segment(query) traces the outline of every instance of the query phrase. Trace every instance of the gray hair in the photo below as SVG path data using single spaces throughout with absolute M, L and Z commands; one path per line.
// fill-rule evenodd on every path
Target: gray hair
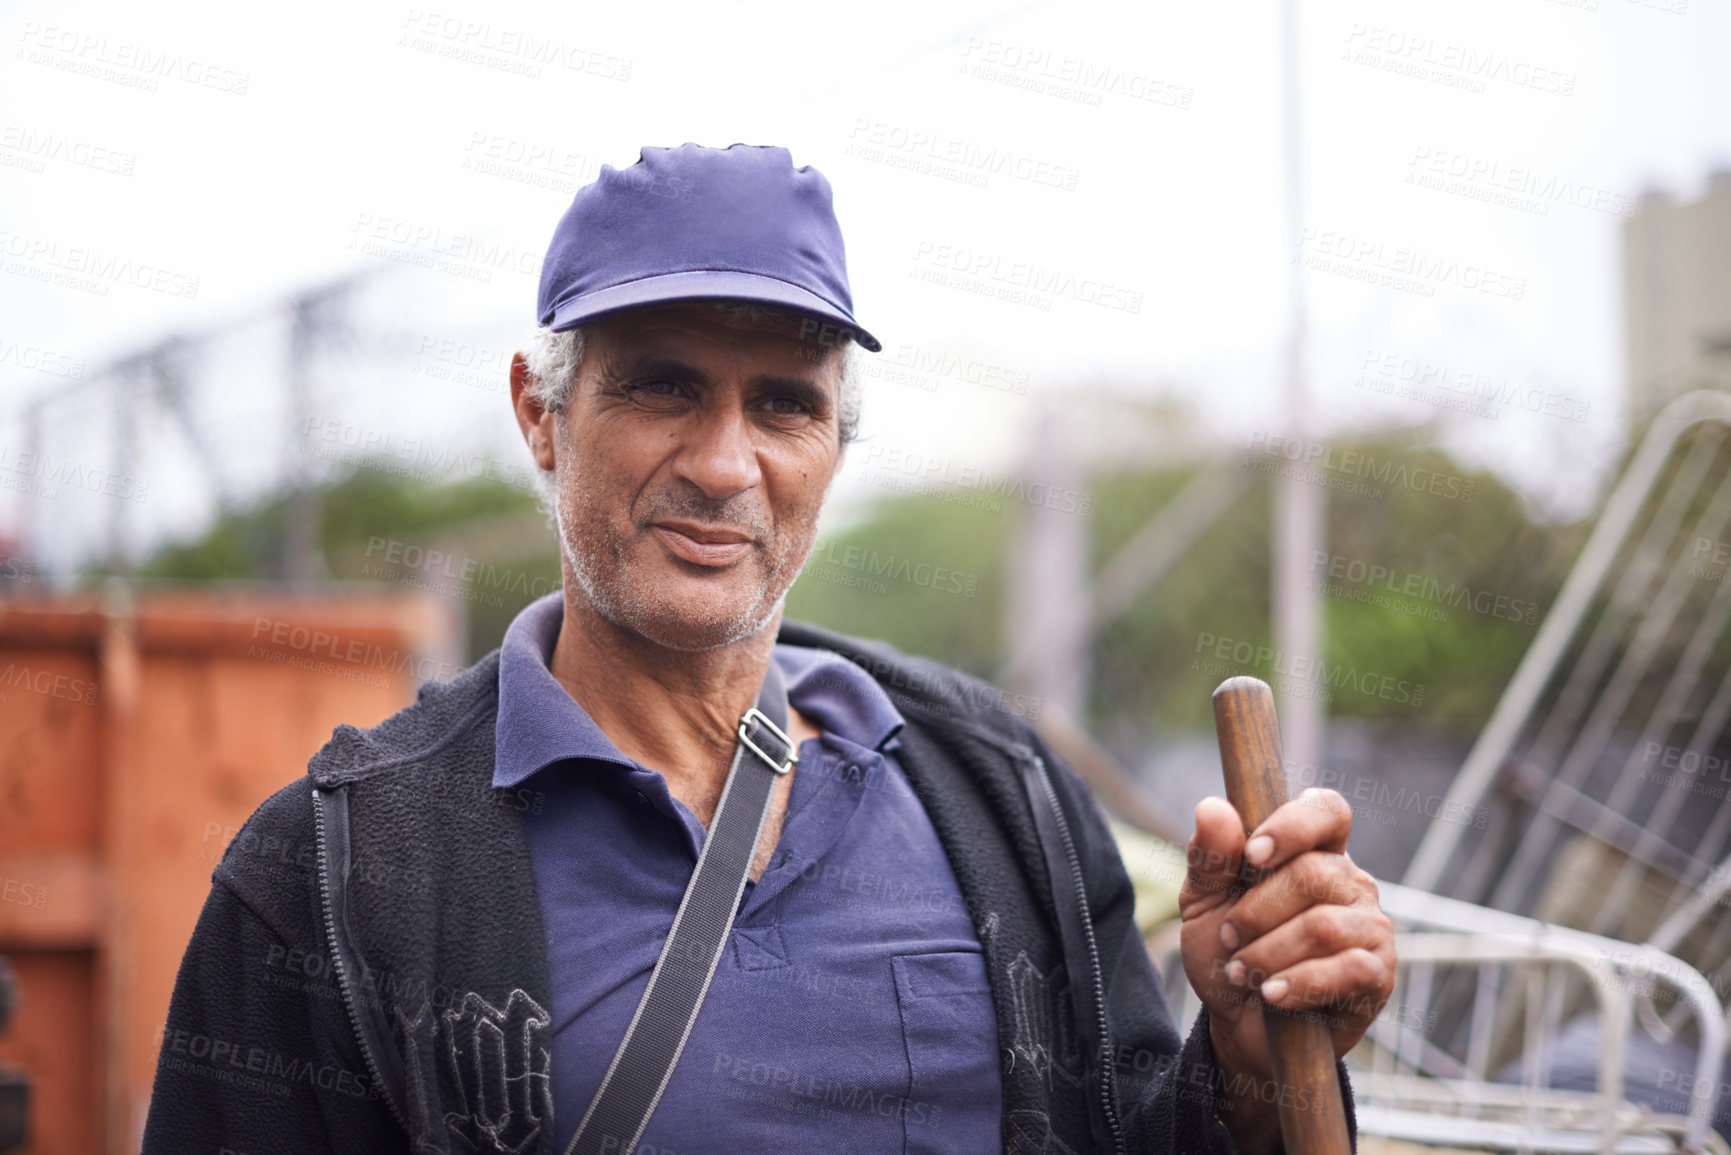
M 531 396 L 548 412 L 562 413 L 571 400 L 584 350 L 584 325 L 557 333 L 544 326 L 537 329 L 522 351 L 531 377 L 527 388 Z M 837 326 L 842 358 L 838 415 L 839 443 L 844 448 L 857 438 L 862 390 L 857 362 L 859 351 L 846 328 Z M 705 308 L 721 313 L 736 323 L 766 326 L 782 332 L 796 333 L 808 317 L 794 311 L 747 302 L 717 301 L 703 303 Z

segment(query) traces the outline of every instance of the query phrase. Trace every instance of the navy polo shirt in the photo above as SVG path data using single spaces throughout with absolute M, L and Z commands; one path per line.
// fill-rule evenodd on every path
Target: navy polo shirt
M 779 644 L 774 651 L 793 705 L 824 732 L 802 744 L 780 840 L 760 881 L 748 885 L 726 949 L 678 1065 L 639 1146 L 640 1155 L 688 1155 L 704 1151 L 973 1152 L 1000 1150 L 1001 1093 L 995 1020 L 981 946 L 935 831 L 894 757 L 901 717 L 881 688 L 857 666 L 828 651 Z M 542 795 L 524 817 L 547 943 L 553 1022 L 552 1076 L 557 1146 L 562 1151 L 596 1091 L 638 1005 L 705 839 L 705 828 L 670 793 L 663 775 L 624 756 L 548 671 L 563 616 L 561 594 L 532 603 L 512 622 L 501 652 L 495 787 L 532 789 Z

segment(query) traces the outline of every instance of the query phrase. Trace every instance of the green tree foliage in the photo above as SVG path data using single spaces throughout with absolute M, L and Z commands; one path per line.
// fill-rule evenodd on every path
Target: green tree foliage
M 1095 638 L 1092 713 L 1104 732 L 1211 728 L 1210 695 L 1222 677 L 1202 668 L 1210 660 L 1205 654 L 1226 640 L 1229 648 L 1241 642 L 1266 646 L 1270 630 L 1269 487 L 1259 481 L 1221 516 L 1166 573 Z M 1095 484 L 1093 551 L 1096 571 L 1119 550 L 1142 525 L 1194 477 L 1188 470 L 1100 477 Z M 1232 671 L 1268 677 L 1268 669 L 1245 668 Z
M 497 516 L 535 512 L 538 504 L 533 496 L 484 478 L 437 486 L 379 469 L 363 468 L 342 479 L 317 487 L 322 551 L 336 578 L 355 577 L 353 555 L 365 556 L 370 540 L 415 541 L 458 526 Z M 194 541 L 168 544 L 156 550 L 135 572 L 141 578 L 180 582 L 270 580 L 284 572 L 282 549 L 289 493 L 276 493 L 252 505 L 221 514 L 209 530 Z
M 845 533 L 820 538 L 787 598 L 785 616 L 853 635 L 882 638 L 906 650 L 932 657 L 988 677 L 1002 660 L 999 625 L 1003 611 L 1003 550 L 1008 539 L 1006 502 L 985 509 L 922 497 L 893 499 L 877 504 L 866 522 Z
M 1468 734 L 1480 728 L 1533 638 L 1584 541 L 1587 526 L 1559 527 L 1537 525 L 1526 516 L 1519 496 L 1490 474 L 1467 473 L 1436 450 L 1412 450 L 1399 455 L 1414 467 L 1472 483 L 1471 500 L 1454 499 L 1407 486 L 1389 486 L 1384 497 L 1340 495 L 1331 503 L 1329 559 L 1312 571 L 1324 588 L 1330 658 L 1425 688 L 1423 710 L 1411 710 L 1382 696 L 1339 694 L 1333 713 L 1418 721 Z
M 534 525 L 540 510 L 535 496 L 488 479 L 468 479 L 448 485 L 432 485 L 381 469 L 362 468 L 342 480 L 317 487 L 322 554 L 334 580 L 374 584 L 382 591 L 398 588 L 423 590 L 461 600 L 466 616 L 471 660 L 497 645 L 513 616 L 534 597 L 559 587 L 559 563 L 552 534 L 518 534 L 508 557 L 484 542 L 488 530 L 507 520 Z M 168 544 L 155 551 L 135 572 L 139 578 L 172 584 L 275 580 L 284 572 L 282 552 L 289 494 L 283 493 L 220 516 L 205 534 L 190 542 Z

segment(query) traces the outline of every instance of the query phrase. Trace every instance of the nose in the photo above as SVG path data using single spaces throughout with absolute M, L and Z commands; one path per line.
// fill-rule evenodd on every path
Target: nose
M 740 403 L 705 406 L 697 421 L 687 427 L 689 439 L 675 459 L 675 475 L 690 481 L 709 499 L 719 501 L 756 486 L 762 480 L 751 424 Z

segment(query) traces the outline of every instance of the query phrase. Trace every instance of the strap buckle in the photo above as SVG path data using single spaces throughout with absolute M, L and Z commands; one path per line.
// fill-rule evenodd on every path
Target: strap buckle
M 799 760 L 796 747 L 787 734 L 766 715 L 754 706 L 741 718 L 738 728 L 739 737 L 744 744 L 777 774 L 782 775 L 788 774 Z M 780 762 L 756 744 L 748 732 L 750 724 L 755 721 L 766 728 L 782 742 L 787 752 L 787 761 Z

